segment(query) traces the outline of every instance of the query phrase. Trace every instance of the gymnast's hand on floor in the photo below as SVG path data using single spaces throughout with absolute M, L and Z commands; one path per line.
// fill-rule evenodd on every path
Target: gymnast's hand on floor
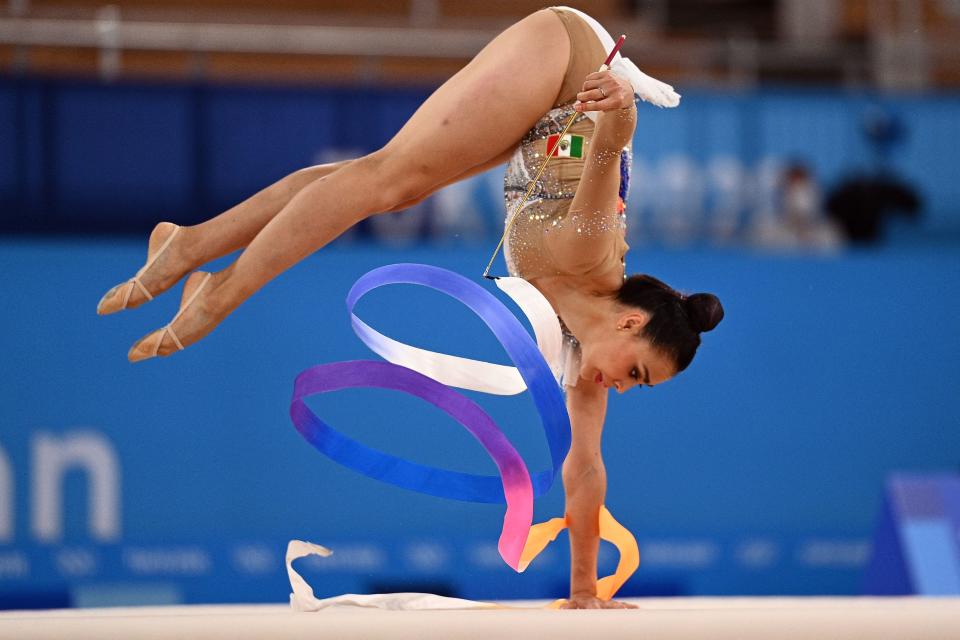
M 574 105 L 577 111 L 607 111 L 630 108 L 634 105 L 634 91 L 630 82 L 607 70 L 593 73 L 587 75 L 581 91 L 576 97 L 579 102 Z
M 585 596 L 573 596 L 569 599 L 564 600 L 559 607 L 561 609 L 638 609 L 637 605 L 613 600 L 605 601 L 593 596 L 583 595 Z

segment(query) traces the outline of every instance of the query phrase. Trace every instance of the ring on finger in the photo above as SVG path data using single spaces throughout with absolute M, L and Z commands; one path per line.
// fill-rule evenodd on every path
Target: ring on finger
M 603 88 L 604 87 L 598 87 L 599 91 L 600 91 L 603 98 L 606 99 L 607 97 L 607 96 Z

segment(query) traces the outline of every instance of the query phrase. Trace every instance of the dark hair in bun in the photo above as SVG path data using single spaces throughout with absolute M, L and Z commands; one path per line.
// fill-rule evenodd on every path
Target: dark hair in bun
M 707 293 L 697 293 L 682 299 L 693 329 L 698 332 L 708 332 L 715 328 L 723 318 L 724 314 L 722 306 L 719 300 L 715 295 Z
M 661 281 L 649 275 L 633 275 L 626 279 L 617 294 L 617 301 L 624 305 L 639 308 L 651 315 L 641 335 L 650 340 L 651 344 L 675 360 L 678 373 L 686 369 L 692 360 L 700 343 L 700 333 L 713 330 L 725 315 L 718 297 L 708 293 L 699 293 L 689 296 L 682 295 Z

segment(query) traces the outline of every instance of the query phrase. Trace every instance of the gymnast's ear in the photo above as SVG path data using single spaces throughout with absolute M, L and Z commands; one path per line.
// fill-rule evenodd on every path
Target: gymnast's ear
M 650 318 L 650 314 L 640 308 L 632 308 L 628 311 L 620 314 L 617 319 L 617 329 L 620 331 L 629 331 L 633 336 L 638 336 L 646 325 Z

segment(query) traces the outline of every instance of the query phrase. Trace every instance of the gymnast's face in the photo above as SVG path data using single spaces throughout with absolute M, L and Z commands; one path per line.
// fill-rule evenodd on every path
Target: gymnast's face
M 605 327 L 593 341 L 582 344 L 581 380 L 578 384 L 586 383 L 600 385 L 606 388 L 613 388 L 622 393 L 633 387 L 654 386 L 672 378 L 676 371 L 675 362 L 652 346 L 648 339 L 640 336 L 647 319 L 646 313 L 638 311 L 619 315 L 609 329 Z

